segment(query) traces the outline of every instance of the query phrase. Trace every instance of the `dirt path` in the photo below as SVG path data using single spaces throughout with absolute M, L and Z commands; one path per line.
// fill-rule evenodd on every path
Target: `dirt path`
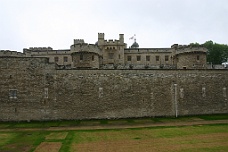
M 130 124 L 124 125 L 109 125 L 111 124 L 103 125 L 84 126 L 62 127 L 57 127 L 39 128 L 20 128 L 0 129 L 1 132 L 8 131 L 37 131 L 41 130 L 46 131 L 58 131 L 77 130 L 93 130 L 112 129 L 118 129 L 137 128 L 153 127 L 166 126 L 186 126 L 199 125 L 218 124 L 228 124 L 228 120 L 209 120 L 211 121 L 205 120 L 194 120 L 190 121 L 186 121 L 168 122 L 160 122 L 152 123 L 140 124 L 136 124 L 128 125 Z

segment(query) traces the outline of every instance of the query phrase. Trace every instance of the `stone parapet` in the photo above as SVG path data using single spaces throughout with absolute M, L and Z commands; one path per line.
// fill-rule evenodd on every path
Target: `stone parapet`
M 20 52 L 7 50 L 0 50 L 0 56 L 5 56 L 18 57 L 25 57 L 25 54 Z

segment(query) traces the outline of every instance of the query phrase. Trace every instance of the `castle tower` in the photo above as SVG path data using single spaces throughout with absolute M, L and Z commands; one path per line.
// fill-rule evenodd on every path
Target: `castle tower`
M 100 46 L 104 45 L 104 35 L 105 37 L 104 33 L 98 33 L 98 46 Z
M 114 39 L 109 40 L 105 40 L 104 37 L 104 33 L 98 33 L 98 47 L 102 50 L 103 62 L 102 64 L 106 64 L 121 65 L 119 64 L 123 65 L 124 63 L 124 49 L 126 45 L 124 42 L 124 34 L 119 34 L 119 40 L 112 40 Z
M 173 45 L 172 48 L 176 47 L 175 48 L 173 54 L 173 63 L 176 64 L 177 69 L 205 69 L 206 67 L 206 55 L 207 49 L 202 46 L 195 47 L 189 46 Z
M 119 41 L 120 43 L 124 43 L 124 34 L 119 34 Z

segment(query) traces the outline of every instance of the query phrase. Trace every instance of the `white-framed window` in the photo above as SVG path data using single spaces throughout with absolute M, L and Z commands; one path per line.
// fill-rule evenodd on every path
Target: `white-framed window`
M 16 99 L 17 97 L 17 89 L 9 89 L 9 98 L 12 99 Z

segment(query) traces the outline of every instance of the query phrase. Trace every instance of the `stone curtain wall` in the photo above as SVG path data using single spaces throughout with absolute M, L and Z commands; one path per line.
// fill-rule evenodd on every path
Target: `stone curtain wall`
M 95 118 L 99 119 L 108 118 L 146 117 L 163 116 L 173 116 L 221 113 L 228 113 L 227 99 L 228 97 L 228 74 L 227 70 L 55 70 L 54 65 L 48 63 L 46 58 L 0 58 L 0 120 L 5 121 L 36 120 L 82 119 L 90 119 Z M 12 98 L 10 94 L 10 89 L 17 89 L 17 98 Z
M 54 71 L 55 65 L 48 63 L 48 58 L 0 58 L 0 120 L 10 120 L 14 121 L 21 120 L 36 120 L 45 119 L 46 116 L 45 113 L 48 107 L 47 100 L 44 96 L 45 88 L 51 88 L 48 90 L 53 91 L 52 84 L 53 82 L 51 78 L 54 74 L 55 70 Z M 9 95 L 12 90 L 16 92 L 16 96 L 13 97 Z

